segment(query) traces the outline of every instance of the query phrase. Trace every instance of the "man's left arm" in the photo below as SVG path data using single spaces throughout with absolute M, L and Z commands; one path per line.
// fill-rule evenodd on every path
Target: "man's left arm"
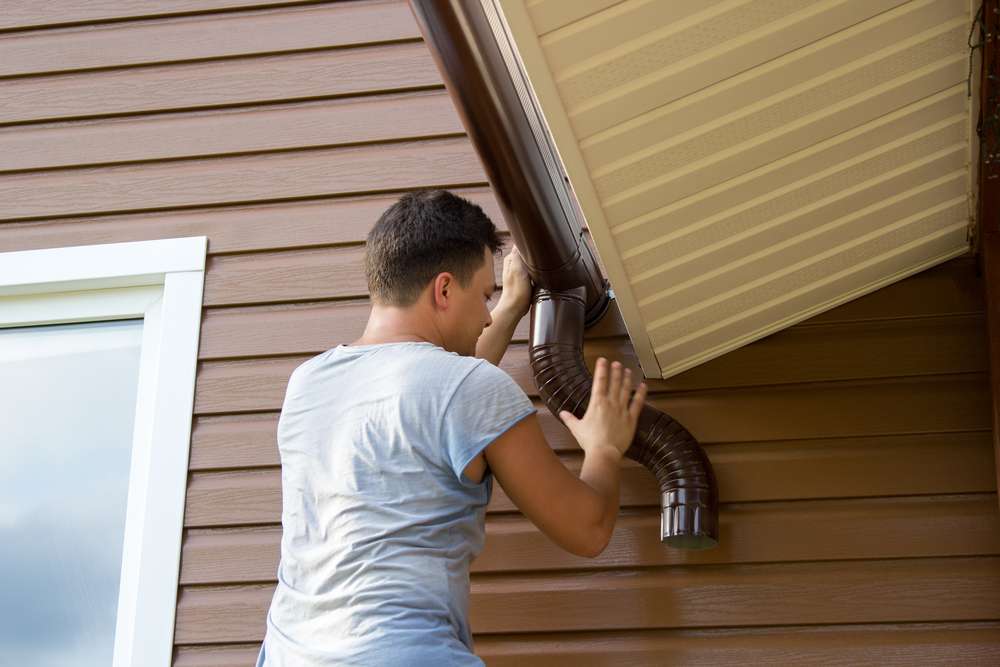
M 485 359 L 498 366 L 510 342 L 517 325 L 526 313 L 513 305 L 505 302 L 503 293 L 499 302 L 491 312 L 492 324 L 485 328 L 477 342 L 476 349 L 476 357 Z
M 476 350 L 476 357 L 485 359 L 498 366 L 509 344 L 518 323 L 527 314 L 530 307 L 531 291 L 531 280 L 518 250 L 515 245 L 504 261 L 501 296 L 498 303 L 491 312 L 492 322 L 490 326 L 486 327 L 477 341 Z

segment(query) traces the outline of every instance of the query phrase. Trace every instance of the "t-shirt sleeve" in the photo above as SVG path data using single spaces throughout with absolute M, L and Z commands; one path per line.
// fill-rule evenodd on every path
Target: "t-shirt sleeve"
M 487 446 L 525 417 L 537 411 L 529 398 L 508 374 L 487 361 L 482 360 L 459 383 L 444 411 L 441 432 L 448 462 L 459 481 L 465 481 L 461 474 L 471 461 Z

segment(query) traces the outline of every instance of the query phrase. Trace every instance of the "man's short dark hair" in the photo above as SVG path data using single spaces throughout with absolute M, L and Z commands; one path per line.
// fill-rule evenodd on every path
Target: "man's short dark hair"
M 369 292 L 373 300 L 381 304 L 402 307 L 413 305 L 429 282 L 441 272 L 451 272 L 463 288 L 467 288 L 476 271 L 482 266 L 484 247 L 495 253 L 502 247 L 495 225 L 479 206 L 445 190 L 424 190 L 406 194 L 384 212 L 368 235 L 364 263 Z

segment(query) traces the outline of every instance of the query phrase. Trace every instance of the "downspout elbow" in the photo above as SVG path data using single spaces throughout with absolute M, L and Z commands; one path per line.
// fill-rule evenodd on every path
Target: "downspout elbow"
M 673 418 L 648 404 L 643 406 L 633 441 L 625 455 L 643 465 L 653 473 L 660 487 L 661 509 L 661 541 L 669 546 L 684 549 L 705 549 L 718 545 L 718 502 L 717 485 L 711 463 L 693 436 Z M 581 287 L 556 291 L 541 288 L 536 291 L 530 313 L 530 361 L 537 388 L 548 409 L 557 416 L 561 410 L 568 410 L 580 419 L 586 413 L 593 380 L 583 357 L 583 335 L 586 312 L 586 287 Z

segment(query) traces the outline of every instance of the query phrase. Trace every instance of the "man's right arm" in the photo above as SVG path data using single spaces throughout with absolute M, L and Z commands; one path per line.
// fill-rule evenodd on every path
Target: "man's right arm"
M 631 385 L 630 373 L 615 362 L 609 371 L 607 360 L 601 357 L 597 363 L 590 402 L 584 419 L 577 419 L 565 411 L 560 415 L 586 453 L 579 479 L 563 465 L 545 439 L 536 415 L 532 414 L 519 422 L 486 447 L 485 456 L 496 479 L 513 502 L 536 526 L 559 546 L 576 555 L 590 557 L 599 556 L 610 540 L 619 509 L 620 458 L 631 442 L 646 393 L 643 383 L 630 402 Z

